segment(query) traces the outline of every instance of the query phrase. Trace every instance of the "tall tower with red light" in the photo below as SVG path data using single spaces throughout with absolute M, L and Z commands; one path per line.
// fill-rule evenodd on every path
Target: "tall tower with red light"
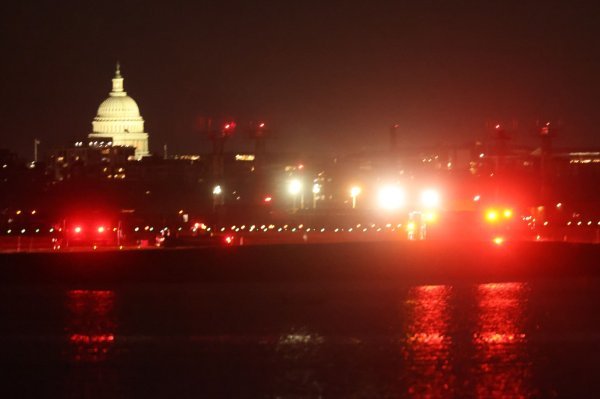
M 233 134 L 237 124 L 232 120 L 220 122 L 216 129 L 212 129 L 212 120 L 208 119 L 207 125 L 209 136 L 212 142 L 213 149 L 212 158 L 212 173 L 214 178 L 221 178 L 224 174 L 224 149 L 225 143 Z
M 258 121 L 260 122 L 255 122 L 250 125 L 249 133 L 249 137 L 254 141 L 255 148 L 254 149 L 255 157 L 254 164 L 256 170 L 261 170 L 264 163 L 264 158 L 266 150 L 266 140 L 270 133 L 268 127 L 264 121 Z
M 538 133 L 541 140 L 540 169 L 540 193 L 542 202 L 546 202 L 549 198 L 549 184 L 550 174 L 552 167 L 552 142 L 556 132 L 554 126 L 549 122 L 545 122 L 539 129 Z
M 266 140 L 270 134 L 270 129 L 264 121 L 251 122 L 248 129 L 248 135 L 250 139 L 254 141 L 254 161 L 253 165 L 254 189 L 254 196 L 258 202 L 264 205 L 271 205 L 272 198 L 269 193 L 272 189 L 269 178 L 264 174 L 265 170 L 264 169 L 266 153 Z
M 503 168 L 504 164 L 504 160 L 508 153 L 508 143 L 511 137 L 504 127 L 500 124 L 496 124 L 492 132 L 493 138 L 496 144 L 496 157 L 497 161 L 496 166 L 496 172 Z

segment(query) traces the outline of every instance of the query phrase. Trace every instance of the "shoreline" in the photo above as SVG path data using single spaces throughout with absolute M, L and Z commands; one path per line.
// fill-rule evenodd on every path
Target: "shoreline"
M 107 284 L 130 283 L 288 282 L 374 280 L 421 281 L 428 283 L 463 280 L 484 281 L 573 276 L 589 276 L 600 275 L 600 246 L 592 244 L 533 242 L 508 242 L 500 245 L 484 242 L 406 242 L 392 241 L 325 244 L 302 244 L 161 249 L 157 250 L 140 250 L 32 253 L 0 253 L 0 285 L 26 283 Z

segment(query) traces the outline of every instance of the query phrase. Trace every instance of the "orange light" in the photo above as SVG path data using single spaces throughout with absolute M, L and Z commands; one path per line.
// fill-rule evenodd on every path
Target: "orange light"
M 74 229 L 74 231 L 77 235 L 78 234 L 82 232 L 82 228 L 80 226 L 76 226 Z
M 415 229 L 415 223 L 413 222 L 409 222 L 407 225 L 407 231 L 414 231 Z
M 511 218 L 513 215 L 513 211 L 510 209 L 504 209 L 503 214 L 504 217 L 507 218 Z
M 496 245 L 500 245 L 504 243 L 504 238 L 502 237 L 495 237 L 493 240 L 493 241 Z
M 104 233 L 105 229 L 104 226 L 99 226 L 97 229 L 98 233 Z
M 497 221 L 499 217 L 498 213 L 495 209 L 491 209 L 486 212 L 485 217 L 487 221 L 493 223 Z
M 435 222 L 437 219 L 437 214 L 433 212 L 429 212 L 424 214 L 424 219 L 428 222 Z

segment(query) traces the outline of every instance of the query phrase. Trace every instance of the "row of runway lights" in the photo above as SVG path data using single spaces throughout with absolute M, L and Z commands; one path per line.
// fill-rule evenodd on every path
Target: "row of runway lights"
M 336 233 L 341 232 L 366 232 L 370 230 L 374 230 L 378 232 L 386 230 L 395 231 L 402 228 L 402 224 L 393 225 L 389 223 L 382 227 L 374 224 L 364 226 L 361 224 L 347 228 L 334 228 L 327 229 L 324 227 L 319 228 L 311 227 L 305 227 L 301 224 L 296 227 L 286 225 L 279 227 L 272 225 L 260 225 L 262 226 L 252 225 L 248 226 L 244 225 L 239 226 L 233 225 L 230 228 L 224 227 L 213 229 L 216 231 L 224 232 L 228 231 L 237 232 L 243 231 L 252 232 L 266 232 L 270 231 L 279 232 L 324 232 L 328 231 Z M 582 221 L 570 221 L 566 222 L 566 226 L 592 226 L 593 222 L 591 220 L 585 223 Z M 152 226 L 138 227 L 133 228 L 134 232 L 146 231 L 147 232 L 152 232 L 156 229 Z M 6 230 L 6 234 L 26 234 L 28 229 L 24 229 L 17 230 L 10 229 Z M 418 226 L 413 222 L 409 222 L 405 225 L 407 230 L 414 230 Z M 209 232 L 214 230 L 210 227 L 197 227 L 191 228 L 194 232 L 200 229 Z M 47 232 L 52 233 L 63 230 L 59 229 L 50 228 Z M 32 231 L 37 234 L 43 232 L 39 227 Z M 535 219 L 528 222 L 528 226 L 535 226 Z M 547 228 L 550 224 L 549 221 L 544 221 L 542 225 Z M 165 227 L 159 231 L 164 232 L 168 231 L 168 227 Z M 182 226 L 176 230 L 183 231 Z M 112 231 L 117 232 L 116 226 Z M 596 223 L 600 227 L 600 220 Z
M 325 228 L 306 228 L 306 230 L 302 224 L 297 227 L 290 227 L 288 224 L 281 227 L 277 227 L 274 225 L 263 225 L 259 227 L 255 225 L 247 226 L 243 225 L 238 227 L 234 225 L 229 228 L 222 227 L 213 230 L 223 232 L 228 231 L 240 232 L 241 231 L 256 232 L 260 231 L 265 232 L 271 231 L 280 232 L 298 232 L 303 231 L 324 232 L 328 230 Z M 337 232 L 345 232 L 361 231 L 365 232 L 372 228 L 377 231 L 381 231 L 384 229 L 394 231 L 402 227 L 402 224 L 397 224 L 395 227 L 388 223 L 384 228 L 374 225 L 363 227 L 360 223 L 355 227 L 330 229 L 330 231 Z M 136 227 L 132 230 L 135 232 L 146 231 L 152 232 L 156 229 L 152 226 L 145 226 L 144 228 Z M 58 231 L 62 231 L 62 229 L 49 228 L 48 232 L 53 233 Z M 409 222 L 406 227 L 410 229 L 415 227 L 414 223 Z M 22 229 L 14 232 L 17 233 L 25 234 L 28 230 Z M 209 226 L 202 229 L 208 232 L 213 231 Z M 164 232 L 169 230 L 167 226 L 160 230 L 160 232 Z M 5 232 L 9 234 L 13 233 L 13 229 L 9 229 Z M 36 233 L 40 233 L 41 229 L 38 228 L 33 231 Z M 192 228 L 194 232 L 200 230 L 197 228 Z M 176 230 L 183 231 L 183 227 L 180 227 Z M 112 228 L 113 232 L 117 232 L 117 228 Z

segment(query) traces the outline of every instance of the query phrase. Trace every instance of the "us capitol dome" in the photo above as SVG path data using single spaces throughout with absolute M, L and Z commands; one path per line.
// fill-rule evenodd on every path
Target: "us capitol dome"
M 93 132 L 88 135 L 88 139 L 91 145 L 97 146 L 99 143 L 116 146 L 129 146 L 135 148 L 135 158 L 139 160 L 144 156 L 148 155 L 148 133 L 144 132 L 144 120 L 140 114 L 139 108 L 135 100 L 128 96 L 123 87 L 123 83 L 124 79 L 120 71 L 120 65 L 117 63 L 115 75 L 112 81 L 112 90 L 109 95 L 100 105 L 98 109 L 97 114 L 92 123 Z

